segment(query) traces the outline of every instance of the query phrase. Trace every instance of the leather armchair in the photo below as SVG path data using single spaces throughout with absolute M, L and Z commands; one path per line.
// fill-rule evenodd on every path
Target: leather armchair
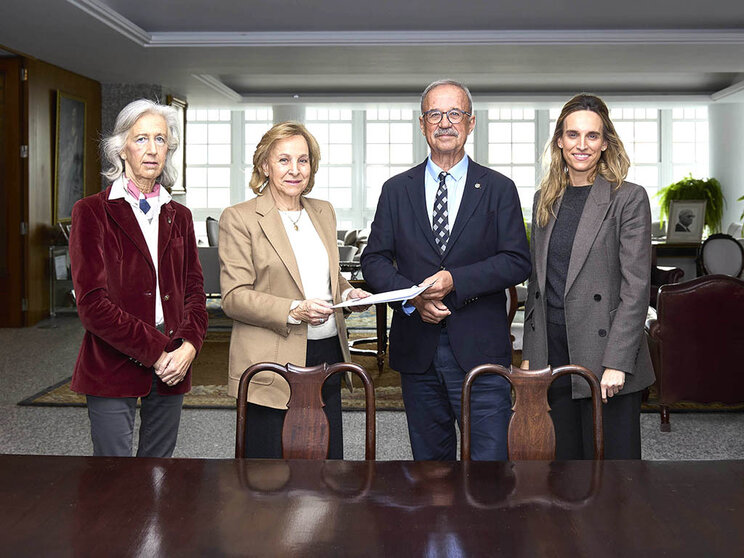
M 678 283 L 681 281 L 684 275 L 684 271 L 678 267 L 674 267 L 652 266 L 651 272 L 650 291 L 650 306 L 656 309 L 657 305 L 658 290 L 662 285 Z
M 669 405 L 681 401 L 731 404 L 744 402 L 744 328 L 741 323 L 744 316 L 744 281 L 723 275 L 709 275 L 686 282 L 662 286 L 659 291 L 657 317 L 647 319 L 646 329 L 656 376 L 656 383 L 661 411 L 661 431 L 670 431 Z

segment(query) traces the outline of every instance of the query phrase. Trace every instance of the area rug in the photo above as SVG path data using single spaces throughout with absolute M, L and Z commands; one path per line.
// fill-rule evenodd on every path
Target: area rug
M 229 318 L 214 316 L 210 311 L 210 327 L 202 349 L 194 364 L 192 376 L 192 389 L 184 398 L 184 408 L 235 408 L 235 399 L 227 394 L 227 385 L 228 353 L 230 334 Z M 399 375 L 390 369 L 386 357 L 382 374 L 378 369 L 375 356 L 353 355 L 352 361 L 366 368 L 372 376 L 375 385 L 376 405 L 377 410 L 403 410 L 400 386 Z M 70 377 L 21 401 L 18 405 L 47 406 L 86 406 L 85 397 L 70 390 Z M 356 339 L 375 336 L 375 318 L 373 309 L 366 312 L 351 315 L 347 322 L 350 339 Z M 342 388 L 342 405 L 345 410 L 363 410 L 365 404 L 364 391 L 359 380 L 355 378 L 353 393 L 346 388 Z M 361 348 L 375 349 L 376 345 L 371 343 Z

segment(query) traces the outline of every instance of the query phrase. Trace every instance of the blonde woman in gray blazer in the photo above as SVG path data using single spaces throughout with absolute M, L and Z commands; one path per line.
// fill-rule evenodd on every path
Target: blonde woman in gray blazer
M 312 189 L 320 158 L 320 150 L 314 137 L 300 123 L 284 122 L 274 126 L 260 140 L 253 157 L 253 172 L 250 185 L 258 197 L 225 209 L 220 220 L 219 250 L 223 309 L 233 320 L 229 357 L 229 393 L 235 397 L 241 375 L 251 365 L 265 361 L 306 366 L 350 360 L 343 311 L 330 306 L 348 298 L 365 298 L 369 293 L 352 287 L 340 273 L 335 212 L 330 202 L 305 197 Z M 272 371 L 255 375 L 249 387 L 246 438 L 246 455 L 255 458 L 282 458 L 281 433 L 290 391 L 286 381 Z M 324 409 L 329 420 L 329 458 L 343 458 L 340 388 L 340 375 L 334 375 L 323 386 Z
M 522 367 L 533 369 L 570 364 L 582 365 L 592 371 L 601 381 L 606 459 L 639 459 L 641 455 L 640 436 L 641 391 L 655 380 L 643 329 L 648 306 L 651 259 L 651 220 L 648 196 L 643 188 L 625 180 L 629 166 L 629 159 L 609 117 L 608 109 L 602 99 L 581 93 L 567 102 L 558 118 L 550 146 L 550 168 L 535 196 L 531 241 L 533 269 L 528 288 Z M 550 388 L 549 401 L 556 432 L 556 458 L 561 459 L 589 459 L 593 456 L 592 417 L 589 385 L 577 376 L 557 379 Z

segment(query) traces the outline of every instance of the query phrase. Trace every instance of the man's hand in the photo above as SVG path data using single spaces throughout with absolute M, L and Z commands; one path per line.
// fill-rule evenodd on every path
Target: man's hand
M 420 282 L 419 285 L 426 285 L 431 283 L 435 283 L 419 295 L 425 300 L 442 300 L 447 294 L 453 290 L 454 286 L 452 277 L 449 271 L 446 270 L 442 270 Z
M 602 401 L 607 404 L 607 400 L 617 394 L 624 387 L 625 377 L 625 373 L 619 370 L 606 368 L 600 381 Z
M 522 360 L 522 362 L 520 364 L 520 368 L 523 370 L 529 370 L 529 361 L 528 359 L 526 360 Z
M 184 340 L 181 346 L 166 355 L 166 359 L 159 359 L 160 368 L 156 362 L 155 369 L 156 373 L 164 383 L 170 386 L 175 385 L 183 380 L 190 366 L 196 355 L 196 348 L 188 341 Z
M 408 301 L 414 306 L 419 313 L 423 321 L 432 324 L 437 324 L 451 314 L 447 307 L 441 301 L 427 300 L 423 299 L 421 294 L 420 295 Z

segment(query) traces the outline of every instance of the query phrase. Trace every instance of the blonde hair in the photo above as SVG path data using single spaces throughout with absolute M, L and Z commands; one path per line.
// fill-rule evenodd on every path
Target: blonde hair
M 301 136 L 306 140 L 309 152 L 311 172 L 307 188 L 303 191 L 303 195 L 308 194 L 314 186 L 315 175 L 319 167 L 320 155 L 320 149 L 317 141 L 304 125 L 298 122 L 286 121 L 275 125 L 265 133 L 257 145 L 253 157 L 253 169 L 249 184 L 254 193 L 260 194 L 267 181 L 263 171 L 263 166 L 266 162 L 276 142 L 295 136 Z
M 566 118 L 573 112 L 587 110 L 593 112 L 599 116 L 602 122 L 602 138 L 608 147 L 601 153 L 594 175 L 590 177 L 592 181 L 599 175 L 618 188 L 626 178 L 630 164 L 630 160 L 609 116 L 609 110 L 602 99 L 594 95 L 582 93 L 570 99 L 564 106 L 557 120 L 554 133 L 543 153 L 543 163 L 547 171 L 539 186 L 540 196 L 536 209 L 535 221 L 540 226 L 546 226 L 551 216 L 555 216 L 554 209 L 555 203 L 563 194 L 569 183 L 569 177 L 561 149 L 558 146 L 558 141 L 562 137 Z

